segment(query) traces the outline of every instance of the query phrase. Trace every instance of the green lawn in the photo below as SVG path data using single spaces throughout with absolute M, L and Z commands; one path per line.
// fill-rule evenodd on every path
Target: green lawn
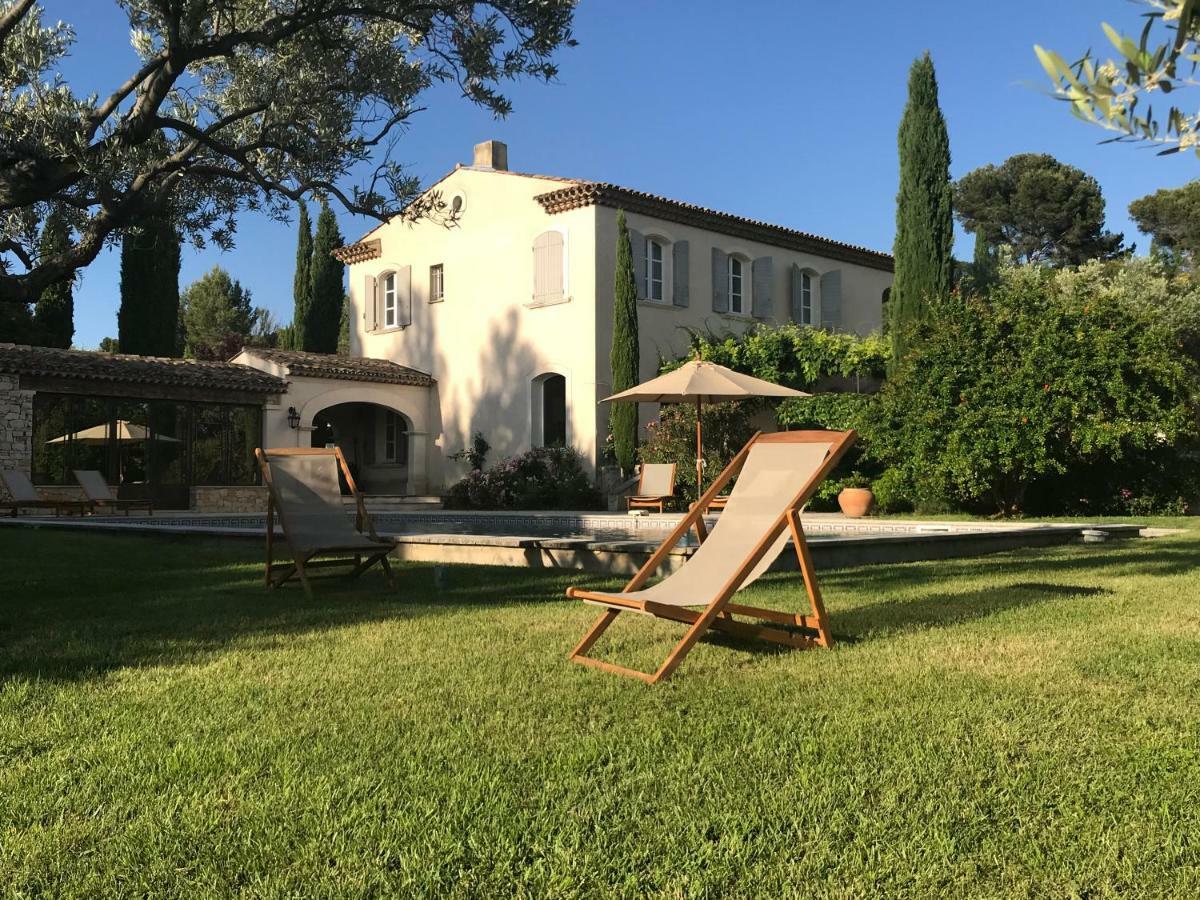
M 297 590 L 265 594 L 255 545 L 2 529 L 0 533 L 0 889 L 14 896 L 188 895 L 609 896 L 1196 896 L 1200 868 L 1200 535 L 829 573 L 823 581 L 839 646 L 833 651 L 777 652 L 724 641 L 702 643 L 667 684 L 653 687 L 570 664 L 564 658 L 596 613 L 561 596 L 572 576 L 509 569 L 451 568 L 440 590 L 429 567 L 401 567 L 399 593 L 389 594 L 377 574 L 307 602 Z M 625 664 L 654 665 L 679 631 L 626 615 L 597 650 Z M 797 579 L 773 576 L 751 591 L 765 605 L 796 601 Z

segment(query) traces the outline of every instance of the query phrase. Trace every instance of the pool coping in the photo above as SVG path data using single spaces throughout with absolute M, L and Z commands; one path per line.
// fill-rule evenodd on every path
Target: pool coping
M 822 569 L 976 556 L 1016 549 L 1058 545 L 1082 539 L 1084 531 L 1102 531 L 1110 538 L 1132 538 L 1142 535 L 1142 526 L 1136 524 L 968 522 L 872 519 L 868 521 L 843 519 L 829 514 L 806 513 L 802 522 L 820 532 L 809 542 L 816 566 Z M 680 515 L 661 518 L 651 530 L 660 532 L 654 540 L 621 540 L 512 534 L 490 535 L 430 532 L 395 534 L 383 533 L 397 542 L 393 557 L 403 561 L 450 564 L 470 564 L 582 570 L 631 575 L 642 566 Z M 25 527 L 152 535 L 201 536 L 247 540 L 263 540 L 262 527 L 165 524 L 168 519 L 262 520 L 261 514 L 163 516 L 157 521 L 123 521 L 119 516 L 79 519 L 30 516 L 0 519 L 0 523 Z M 480 517 L 524 519 L 539 521 L 589 517 L 625 520 L 611 514 L 556 513 L 476 514 Z M 679 567 L 697 550 L 695 546 L 673 547 L 662 568 L 667 572 Z M 772 568 L 778 570 L 796 570 L 795 554 L 783 551 Z M 438 513 L 395 513 L 405 518 L 439 517 Z M 476 517 L 449 510 L 440 518 L 459 519 Z M 840 533 L 829 533 L 836 524 Z

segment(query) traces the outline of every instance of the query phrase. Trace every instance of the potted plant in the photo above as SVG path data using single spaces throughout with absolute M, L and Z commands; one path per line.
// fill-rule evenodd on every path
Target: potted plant
M 870 513 L 874 504 L 874 495 L 870 488 L 870 480 L 860 473 L 854 473 L 842 482 L 842 489 L 838 495 L 838 504 L 845 517 L 854 518 L 864 517 Z

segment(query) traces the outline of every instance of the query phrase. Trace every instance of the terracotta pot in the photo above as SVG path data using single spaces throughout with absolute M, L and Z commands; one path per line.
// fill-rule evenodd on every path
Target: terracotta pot
M 863 517 L 869 514 L 874 504 L 874 496 L 872 490 L 865 488 L 845 488 L 838 494 L 838 503 L 842 512 L 846 517 L 855 518 Z

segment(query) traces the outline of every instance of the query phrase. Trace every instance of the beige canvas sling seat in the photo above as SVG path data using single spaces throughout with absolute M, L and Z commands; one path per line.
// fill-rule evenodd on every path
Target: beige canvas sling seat
M 676 463 L 642 463 L 636 494 L 627 498 L 627 508 L 631 510 L 656 508 L 660 513 L 664 511 L 666 503 L 673 499 L 676 475 Z
M 273 590 L 294 576 L 298 578 L 306 593 L 311 595 L 309 571 L 320 568 L 349 566 L 348 578 L 356 578 L 378 562 L 390 587 L 396 587 L 387 557 L 394 550 L 395 542 L 378 537 L 344 457 L 339 448 L 259 449 L 255 451 L 268 492 L 268 510 L 266 526 L 266 585 Z M 290 564 L 274 562 L 274 522 L 278 513 L 285 543 L 294 562 Z M 352 520 L 344 510 L 338 472 L 345 478 L 355 502 L 355 515 Z
M 832 638 L 800 516 L 801 510 L 857 438 L 854 432 L 805 431 L 755 435 L 621 592 L 608 593 L 569 587 L 567 595 L 606 609 L 569 656 L 573 661 L 654 683 L 669 676 L 708 628 L 800 649 L 831 646 Z M 688 624 L 688 631 L 657 671 L 648 673 L 597 660 L 586 654 L 621 612 L 635 612 Z M 810 605 L 809 612 L 797 614 L 733 603 L 731 598 L 766 572 L 790 540 L 794 545 Z M 738 478 L 721 517 L 691 557 L 680 568 L 652 586 L 644 586 L 675 545 L 692 527 L 697 527 L 709 502 L 736 474 Z M 733 616 L 749 617 L 772 625 L 740 621 Z
M 132 510 L 143 510 L 150 514 L 153 513 L 153 499 L 127 499 L 115 497 L 107 482 L 98 470 L 73 470 L 74 477 L 84 492 L 94 512 L 95 508 L 123 511 L 128 516 Z
M 9 510 L 12 517 L 17 517 L 19 509 L 52 509 L 57 516 L 64 512 L 82 515 L 91 507 L 87 501 L 43 498 L 27 476 L 22 472 L 11 470 L 0 471 L 0 476 L 10 496 L 10 500 L 0 501 L 0 509 Z

